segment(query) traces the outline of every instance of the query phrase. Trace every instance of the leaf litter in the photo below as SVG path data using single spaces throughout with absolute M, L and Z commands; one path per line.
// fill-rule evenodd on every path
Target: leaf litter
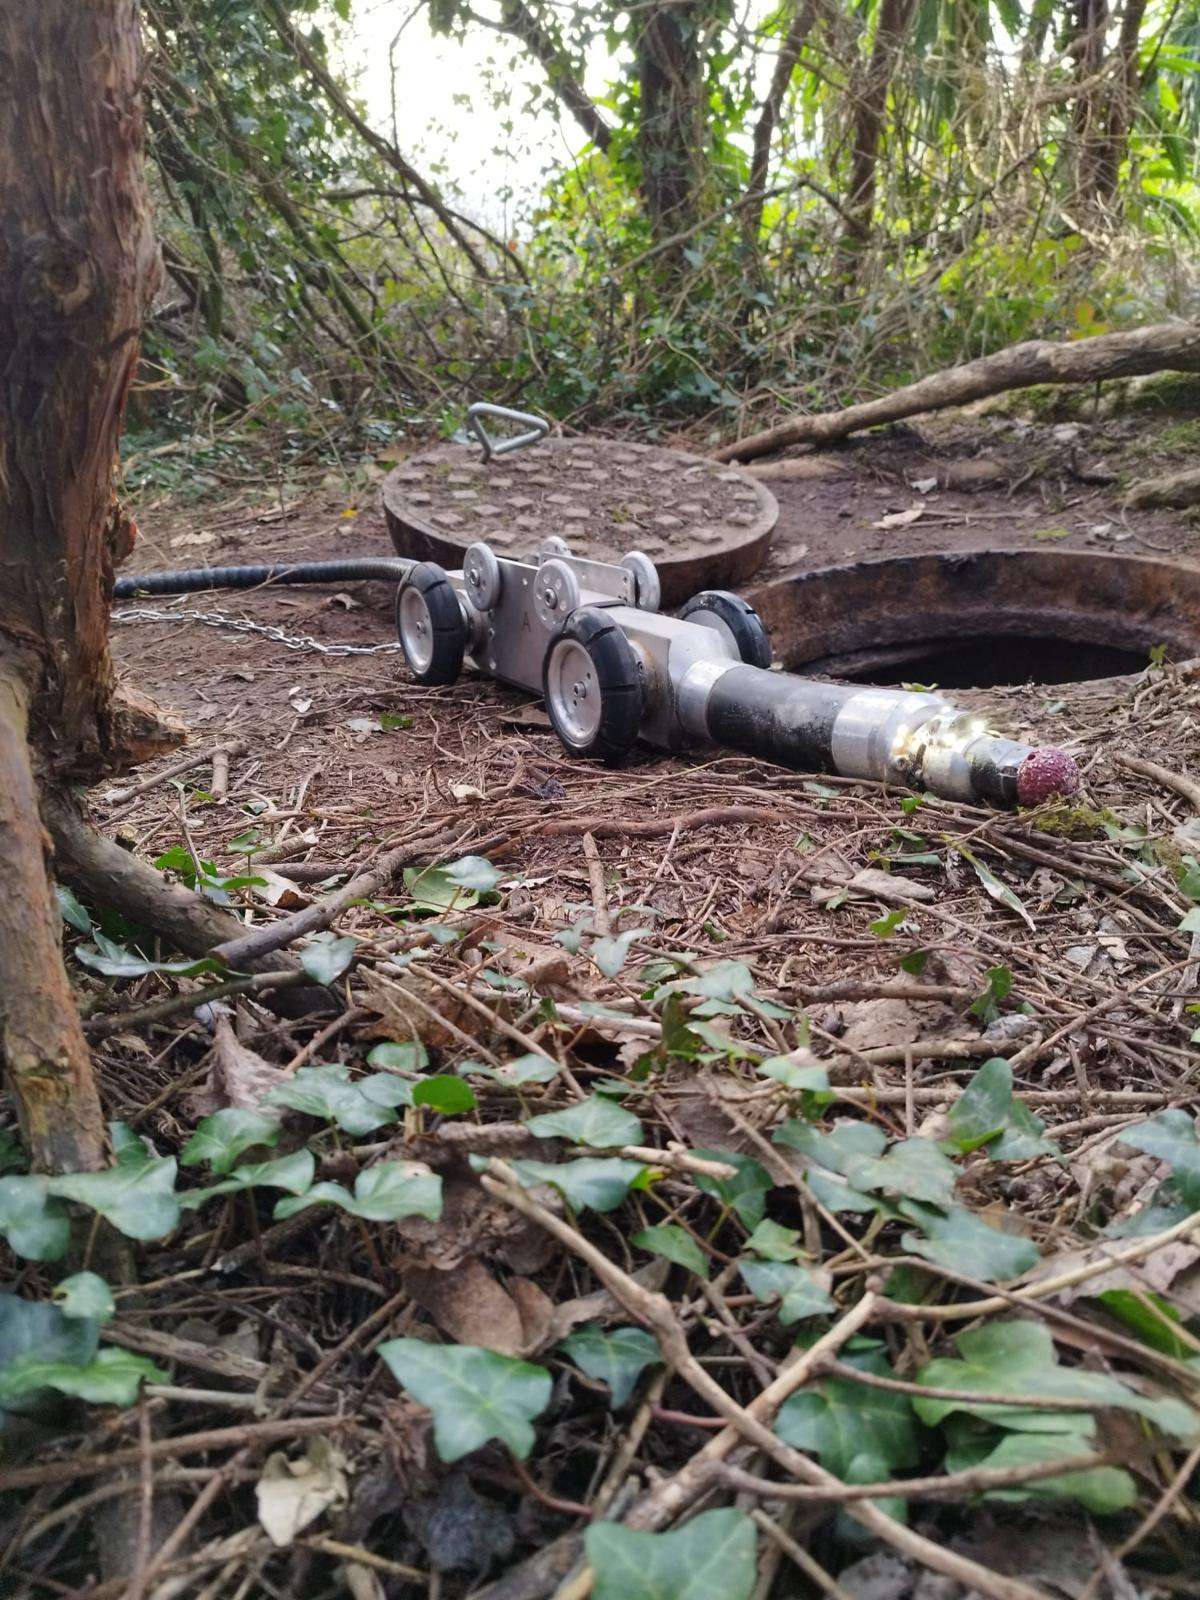
M 203 1584 L 225 1570 L 229 1592 L 334 1593 L 374 1577 L 385 1595 L 551 1596 L 574 1569 L 603 1600 L 750 1600 L 759 1555 L 781 1534 L 852 1594 L 864 1560 L 1006 1599 L 1052 1580 L 1046 1542 L 1024 1539 L 1031 1508 L 1090 1599 L 1155 1591 L 1156 1574 L 1187 1571 L 1197 1430 L 1195 1041 L 1184 804 L 1141 780 L 1089 769 L 1088 805 L 1023 819 L 787 773 L 732 756 L 695 766 L 652 759 L 606 775 L 567 761 L 537 729 L 481 727 L 477 687 L 379 689 L 368 663 L 340 657 L 291 692 L 321 708 L 282 750 L 267 739 L 231 778 L 229 808 L 188 802 L 193 851 L 222 873 L 309 886 L 413 840 L 412 857 L 383 892 L 346 906 L 327 936 L 298 945 L 306 973 L 335 997 L 319 1015 L 281 1016 L 251 996 L 203 1003 L 221 975 L 140 947 L 135 931 L 72 916 L 80 986 L 98 1017 L 177 994 L 179 1011 L 97 1042 L 110 1109 L 127 1127 L 113 1172 L 51 1181 L 12 1165 L 0 1178 L 0 1227 L 13 1254 L 12 1290 L 0 1298 L 0 1396 L 10 1432 L 36 1411 L 50 1429 L 33 1455 L 11 1447 L 0 1485 L 43 1519 L 12 1522 L 19 1572 L 82 1584 L 93 1563 L 87 1519 L 70 1508 L 140 1448 L 136 1389 L 155 1410 L 154 1494 L 210 1497 L 158 1582 Z M 1200 689 L 1187 673 L 1161 668 L 1118 704 L 1074 700 L 1066 714 L 1083 760 L 1133 734 L 1169 766 Z M 74 1211 L 139 1240 L 141 1288 L 49 1297 Z M 1016 733 L 1037 732 L 1039 696 L 989 690 Z M 52 1313 L 73 1338 L 38 1325 L 47 1371 L 20 1379 L 34 1333 L 17 1323 Z M 400 712 L 411 725 L 358 744 L 350 721 Z M 229 893 L 258 922 L 287 914 L 250 883 Z M 601 854 L 602 906 L 579 844 L 587 830 Z M 149 792 L 129 825 L 162 823 L 163 807 Z M 772 1596 L 813 1581 L 785 1563 Z M 1079 968 L 1077 945 L 1115 958 Z M 772 1450 L 809 1463 L 799 1478 Z

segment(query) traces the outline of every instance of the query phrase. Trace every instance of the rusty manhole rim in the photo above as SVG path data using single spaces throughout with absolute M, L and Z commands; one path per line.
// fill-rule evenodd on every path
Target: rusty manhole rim
M 913 553 L 795 572 L 752 587 L 747 594 L 768 627 L 775 656 L 788 670 L 845 675 L 848 660 L 888 646 L 951 643 L 985 637 L 1047 638 L 1145 653 L 1161 644 L 1175 662 L 1200 656 L 1200 566 L 1136 555 L 1021 549 Z M 1111 682 L 1135 681 L 1137 673 L 1114 676 Z

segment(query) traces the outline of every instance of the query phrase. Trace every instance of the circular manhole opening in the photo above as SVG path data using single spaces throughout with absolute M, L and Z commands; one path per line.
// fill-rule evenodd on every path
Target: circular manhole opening
M 1169 661 L 1200 655 L 1200 569 L 1159 560 L 1078 552 L 974 551 L 910 556 L 814 570 L 761 586 L 750 595 L 770 632 L 775 656 L 788 670 L 883 685 L 917 681 L 949 689 L 1077 682 L 1138 672 L 1148 665 L 1153 651 Z

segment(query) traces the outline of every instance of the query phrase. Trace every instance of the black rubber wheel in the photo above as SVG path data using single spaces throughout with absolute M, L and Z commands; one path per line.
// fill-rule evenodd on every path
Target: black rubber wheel
M 599 608 L 581 607 L 571 614 L 548 649 L 543 666 L 543 687 L 547 713 L 562 744 L 572 754 L 599 759 L 610 766 L 620 763 L 634 745 L 641 729 L 645 706 L 645 686 L 639 659 L 623 631 Z
M 756 610 L 740 596 L 728 591 L 712 590 L 700 592 L 687 601 L 678 613 L 680 618 L 711 626 L 720 625 L 730 634 L 741 661 L 745 664 L 765 669 L 771 667 L 772 655 L 768 634 Z
M 422 562 L 413 567 L 397 595 L 396 610 L 397 633 L 409 671 L 418 683 L 431 686 L 447 685 L 455 682 L 461 673 L 468 635 L 458 597 L 444 569 L 433 562 Z

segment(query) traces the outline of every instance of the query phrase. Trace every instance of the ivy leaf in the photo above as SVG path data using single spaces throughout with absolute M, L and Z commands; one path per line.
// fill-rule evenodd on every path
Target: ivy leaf
M 373 1047 L 367 1056 L 367 1064 L 376 1068 L 399 1072 L 417 1072 L 425 1070 L 428 1065 L 428 1054 L 423 1044 L 418 1039 L 401 1043 L 389 1042 L 380 1043 Z
M 778 1313 L 780 1323 L 786 1327 L 801 1319 L 830 1312 L 836 1309 L 833 1301 L 807 1268 L 792 1262 L 743 1260 L 738 1262 L 741 1274 L 751 1292 L 759 1301 L 769 1301 L 777 1297 L 780 1301 Z
M 1193 1119 L 1182 1109 L 1171 1109 L 1134 1128 L 1121 1132 L 1121 1142 L 1156 1157 L 1169 1165 L 1177 1188 L 1184 1202 L 1192 1209 L 1200 1208 L 1200 1148 Z
M 632 1237 L 631 1243 L 635 1246 L 660 1256 L 691 1271 L 704 1280 L 708 1275 L 708 1259 L 697 1241 L 682 1227 L 677 1224 L 665 1224 L 644 1229 Z
M 953 1206 L 943 1211 L 911 1201 L 900 1204 L 900 1212 L 924 1231 L 924 1236 L 908 1232 L 902 1239 L 903 1248 L 952 1271 L 969 1270 L 972 1277 L 986 1281 L 1003 1281 L 1030 1271 L 1040 1258 L 1037 1248 L 1028 1239 L 997 1231 L 965 1207 Z
M 656 1340 L 645 1329 L 629 1326 L 605 1329 L 598 1324 L 589 1324 L 571 1334 L 558 1345 L 587 1376 L 607 1384 L 610 1390 L 612 1407 L 619 1408 L 627 1402 L 641 1373 L 646 1367 L 662 1363 L 663 1358 Z
M 463 1114 L 476 1108 L 478 1103 L 475 1094 L 463 1079 L 454 1075 L 438 1075 L 424 1078 L 411 1087 L 411 1105 L 418 1107 L 423 1106 L 446 1116 Z
M 179 1195 L 180 1207 L 186 1211 L 194 1210 L 214 1197 L 247 1190 L 254 1187 L 267 1187 L 283 1189 L 294 1195 L 304 1194 L 312 1185 L 316 1164 L 312 1151 L 302 1149 L 268 1162 L 244 1164 L 218 1183 L 198 1189 L 186 1191 Z
M 646 1170 L 641 1164 L 618 1158 L 582 1158 L 561 1163 L 545 1163 L 533 1160 L 514 1159 L 509 1164 L 521 1184 L 527 1188 L 542 1185 L 556 1187 L 573 1210 L 592 1209 L 601 1212 L 611 1211 L 624 1201 L 630 1189 Z
M 30 1352 L 0 1368 L 0 1406 L 10 1406 L 47 1389 L 95 1404 L 129 1406 L 135 1402 L 142 1381 L 167 1382 L 170 1376 L 147 1358 L 122 1349 L 105 1349 L 98 1352 L 87 1365 L 76 1365 Z
M 733 1178 L 718 1178 L 698 1173 L 693 1175 L 693 1182 L 698 1189 L 718 1200 L 735 1214 L 748 1230 L 756 1228 L 765 1215 L 766 1194 L 773 1185 L 770 1176 L 760 1164 L 742 1153 L 703 1149 L 694 1151 L 695 1156 L 733 1166 L 737 1170 Z
M 403 879 L 412 899 L 412 905 L 415 910 L 438 914 L 453 910 L 469 909 L 479 903 L 479 891 L 455 881 L 446 868 L 434 866 L 422 869 L 410 868 L 404 870 Z
M 560 1069 L 555 1061 L 543 1055 L 531 1052 L 497 1066 L 476 1062 L 465 1063 L 458 1069 L 460 1073 L 484 1077 L 502 1086 L 520 1088 L 530 1084 L 538 1084 L 552 1081 L 558 1074 Z
M 698 976 L 681 981 L 675 987 L 684 992 L 725 1002 L 734 1002 L 743 997 L 754 995 L 754 980 L 750 968 L 743 962 L 728 960 L 717 962 Z
M 444 868 L 445 877 L 452 883 L 466 889 L 484 893 L 494 890 L 501 881 L 501 873 L 485 857 L 478 855 L 468 855 Z
M 985 1146 L 992 1159 L 1027 1159 L 1039 1154 L 1058 1154 L 1058 1146 L 1051 1140 L 1043 1137 L 1044 1125 L 1020 1100 L 1014 1099 L 1012 1068 L 1007 1060 L 997 1057 L 986 1061 L 974 1075 L 948 1113 L 949 1134 L 944 1143 L 965 1154 Z
M 174 962 L 154 962 L 135 955 L 123 946 L 109 939 L 97 929 L 93 931 L 94 944 L 77 947 L 74 953 L 81 963 L 104 976 L 121 978 L 142 976 L 153 973 L 187 976 L 224 971 L 221 963 L 210 957 Z
M 799 1236 L 797 1230 L 784 1227 L 770 1219 L 764 1219 L 752 1232 L 746 1243 L 746 1248 L 764 1260 L 782 1262 L 795 1260 L 803 1253 L 798 1242 Z
M 59 1259 L 66 1253 L 70 1235 L 69 1218 L 64 1208 L 54 1202 L 49 1193 L 49 1180 L 39 1175 L 15 1176 L 0 1177 L 0 1230 L 14 1253 L 27 1259 L 46 1261 Z
M 298 954 L 302 970 L 316 983 L 325 986 L 333 983 L 347 970 L 354 958 L 358 940 L 351 936 L 336 938 L 325 936 L 317 936 Z
M 866 1482 L 891 1476 L 897 1469 L 913 1467 L 919 1459 L 919 1446 L 912 1405 L 907 1395 L 867 1387 L 842 1378 L 829 1378 L 790 1397 L 779 1410 L 775 1432 L 794 1448 L 815 1452 L 825 1467 L 845 1482 Z M 855 1340 L 847 1348 L 842 1358 L 849 1364 L 875 1376 L 893 1377 L 883 1350 L 873 1341 Z
M 251 1109 L 228 1108 L 216 1112 L 201 1121 L 179 1158 L 181 1165 L 192 1165 L 207 1162 L 216 1174 L 228 1173 L 239 1156 L 248 1149 L 261 1145 L 271 1147 L 277 1143 L 281 1133 L 281 1122 L 278 1116 Z
M 94 1357 L 98 1344 L 98 1321 L 91 1317 L 76 1316 L 68 1318 L 60 1307 L 46 1300 L 30 1301 L 9 1293 L 0 1293 L 0 1372 L 12 1363 L 29 1356 L 76 1365 L 86 1364 Z
M 524 1126 L 537 1138 L 559 1137 L 594 1148 L 608 1148 L 629 1144 L 640 1144 L 643 1134 L 642 1125 L 638 1118 L 605 1096 L 594 1095 L 562 1111 L 540 1115 L 528 1120 Z
M 342 1185 L 331 1182 L 318 1183 L 302 1194 L 280 1200 L 272 1213 L 276 1220 L 283 1220 L 314 1204 L 328 1203 L 364 1220 L 382 1222 L 417 1214 L 435 1222 L 440 1218 L 442 1206 L 442 1179 L 416 1163 L 391 1161 L 380 1163 L 359 1173 L 352 1196 Z
M 19 1142 L 13 1132 L 6 1128 L 0 1128 L 0 1174 L 23 1171 L 27 1164 Z
M 950 1206 L 959 1171 L 934 1142 L 919 1136 L 893 1144 L 883 1156 L 848 1162 L 846 1176 L 853 1188 L 870 1192 L 882 1190 L 895 1195 L 940 1206 Z
M 70 926 L 85 934 L 91 934 L 93 930 L 91 917 L 71 889 L 57 882 L 53 887 L 61 916 Z
M 128 1160 L 104 1172 L 68 1174 L 49 1180 L 48 1192 L 56 1197 L 87 1206 L 101 1215 L 122 1234 L 137 1240 L 152 1240 L 164 1237 L 173 1231 L 179 1220 L 180 1204 L 175 1192 L 176 1159 L 145 1155 L 139 1161 Z
M 891 1207 L 877 1197 L 855 1188 L 846 1175 L 849 1171 L 881 1156 L 887 1144 L 886 1134 L 871 1124 L 851 1121 L 837 1122 L 829 1132 L 822 1132 L 805 1123 L 792 1120 L 781 1125 L 772 1137 L 774 1142 L 798 1151 L 805 1159 L 805 1181 L 818 1201 L 831 1211 L 864 1213 L 873 1212 L 889 1216 L 896 1215 Z
M 960 843 L 954 843 L 952 847 L 971 865 L 984 889 L 989 896 L 1022 918 L 1032 932 L 1036 928 L 1033 919 L 1017 895 L 1006 885 L 971 851 Z
M 972 1437 L 969 1448 L 948 1450 L 945 1466 L 948 1473 L 976 1467 L 988 1470 L 1021 1468 L 1088 1453 L 1096 1447 L 1092 1429 L 1084 1428 L 1076 1432 L 1046 1434 L 1033 1432 L 988 1432 L 984 1438 Z M 1096 1515 L 1109 1515 L 1129 1508 L 1137 1502 L 1137 1487 L 1130 1473 L 1116 1467 L 1098 1467 L 1036 1481 L 1020 1488 L 989 1491 L 983 1498 L 994 1501 L 1021 1502 L 1040 1498 L 1076 1500 Z
M 814 1060 L 798 1059 L 790 1054 L 768 1058 L 759 1063 L 756 1070 L 761 1076 L 773 1079 L 786 1089 L 801 1094 L 801 1107 L 806 1117 L 813 1117 L 837 1097 L 830 1087 L 827 1068 Z M 798 1053 L 802 1058 L 808 1055 L 807 1051 Z
M 364 1135 L 396 1121 L 395 1113 L 380 1095 L 386 1086 L 378 1083 L 371 1089 L 364 1088 L 370 1079 L 352 1085 L 348 1066 L 337 1064 L 299 1069 L 289 1082 L 277 1086 L 264 1097 L 265 1103 L 290 1108 L 316 1118 L 333 1122 L 342 1130 L 352 1135 Z M 406 1097 L 409 1086 L 392 1079 Z M 378 1074 L 379 1079 L 387 1079 L 387 1074 Z
M 702 1513 L 674 1532 L 654 1534 L 605 1521 L 592 1525 L 585 1534 L 585 1550 L 595 1575 L 594 1600 L 749 1600 L 756 1581 L 756 1534 L 753 1522 L 741 1511 L 731 1508 Z
M 552 1391 L 551 1375 L 544 1368 L 476 1347 L 460 1345 L 433 1345 L 417 1338 L 399 1338 L 380 1345 L 379 1353 L 403 1387 L 433 1412 L 435 1442 L 439 1457 L 450 1464 L 492 1439 L 502 1440 L 520 1460 L 528 1456 L 536 1439 L 531 1421 L 549 1405 Z
M 1131 1410 L 1143 1416 L 1168 1433 L 1189 1440 L 1200 1434 L 1200 1417 L 1192 1408 L 1170 1397 L 1148 1398 L 1107 1374 L 1060 1366 L 1052 1337 L 1042 1324 L 1019 1319 L 988 1323 L 953 1339 L 959 1356 L 937 1358 L 919 1371 L 917 1381 L 926 1387 L 1005 1394 L 1024 1397 L 1085 1400 L 1098 1406 Z M 996 1425 L 1021 1431 L 1060 1432 L 1080 1430 L 1080 1416 L 1070 1413 L 1038 1413 L 1027 1408 L 925 1398 L 913 1402 L 919 1418 L 934 1427 L 954 1411 L 962 1411 Z
M 633 928 L 614 935 L 597 938 L 591 945 L 590 952 L 592 959 L 603 974 L 608 977 L 615 977 L 627 960 L 631 945 L 636 941 L 645 937 L 651 930 L 644 928 Z
M 64 1279 L 54 1288 L 52 1296 L 62 1315 L 69 1320 L 87 1319 L 97 1324 L 107 1323 L 115 1316 L 116 1308 L 112 1291 L 103 1278 L 90 1271 L 82 1271 Z

